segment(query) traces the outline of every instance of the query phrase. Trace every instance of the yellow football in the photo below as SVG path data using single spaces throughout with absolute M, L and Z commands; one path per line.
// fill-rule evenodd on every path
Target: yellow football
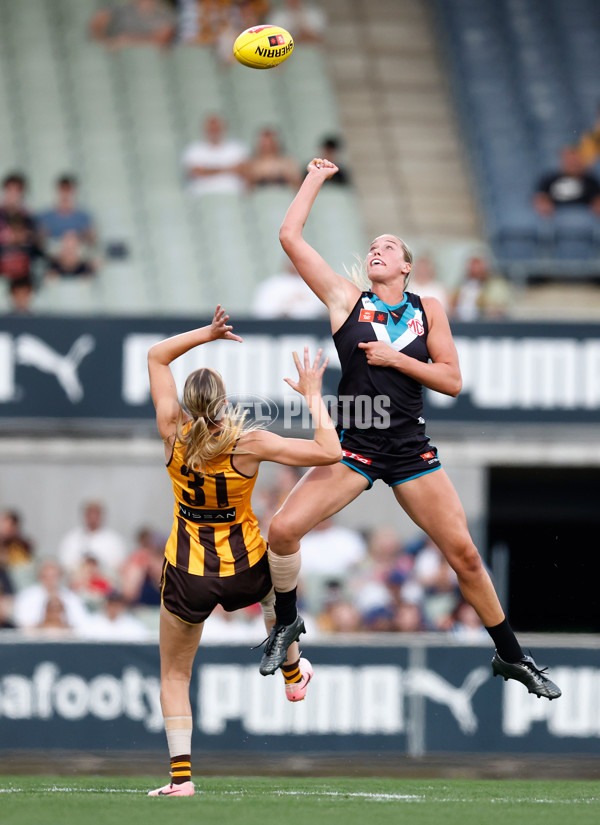
M 246 66 L 257 69 L 268 69 L 277 66 L 290 56 L 294 47 L 293 37 L 286 30 L 280 27 L 265 24 L 247 29 L 238 36 L 233 47 L 233 54 L 237 61 Z

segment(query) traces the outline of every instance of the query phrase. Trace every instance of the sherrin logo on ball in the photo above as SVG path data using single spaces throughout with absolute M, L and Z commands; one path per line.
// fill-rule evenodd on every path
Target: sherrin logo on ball
M 247 29 L 238 36 L 233 47 L 233 54 L 237 61 L 246 66 L 257 69 L 268 69 L 277 66 L 290 56 L 294 47 L 293 37 L 283 28 L 266 24 Z

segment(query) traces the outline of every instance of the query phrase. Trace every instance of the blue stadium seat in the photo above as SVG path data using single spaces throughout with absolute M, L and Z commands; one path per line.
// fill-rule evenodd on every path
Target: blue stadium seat
M 562 260 L 589 260 L 595 255 L 595 234 L 600 227 L 600 217 L 595 216 L 587 207 L 581 207 L 571 206 L 556 210 L 554 218 L 555 244 L 555 256 Z
M 597 248 L 599 221 L 593 224 L 577 210 L 555 220 L 543 220 L 532 211 L 531 198 L 539 177 L 558 168 L 560 147 L 577 141 L 581 132 L 595 121 L 600 101 L 600 3 L 594 0 L 498 0 L 437 0 L 435 5 L 440 21 L 439 31 L 446 33 L 448 44 L 447 53 L 457 80 L 453 87 L 459 98 L 463 126 L 472 154 L 473 166 L 477 176 L 488 231 L 500 260 L 530 260 L 555 255 L 564 260 L 589 260 Z

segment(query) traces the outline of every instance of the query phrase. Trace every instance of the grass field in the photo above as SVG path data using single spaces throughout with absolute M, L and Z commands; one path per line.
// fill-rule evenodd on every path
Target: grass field
M 4 825 L 46 825 L 124 823 L 128 825 L 249 825 L 298 822 L 304 825 L 450 825 L 560 825 L 597 825 L 600 821 L 600 783 L 590 781 L 438 780 L 343 778 L 256 778 L 214 777 L 196 780 L 197 794 L 191 798 L 147 798 L 147 791 L 159 785 L 154 777 L 102 777 L 0 776 L 0 822 Z

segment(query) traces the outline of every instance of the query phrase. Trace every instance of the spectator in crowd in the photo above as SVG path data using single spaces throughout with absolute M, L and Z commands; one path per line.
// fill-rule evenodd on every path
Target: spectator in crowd
M 98 501 L 87 501 L 82 508 L 83 524 L 72 529 L 64 536 L 59 545 L 58 558 L 61 563 L 68 572 L 72 573 L 76 571 L 84 558 L 89 557 L 96 559 L 103 569 L 114 578 L 117 574 L 126 557 L 125 544 L 121 536 L 104 525 L 105 513 L 103 504 Z
M 11 592 L 4 587 L 2 576 L 1 577 L 2 569 L 0 566 L 0 630 L 11 630 L 17 628 L 12 618 L 13 606 L 13 600 Z
M 211 46 L 215 44 L 222 25 L 223 7 L 217 0 L 180 0 L 178 27 L 178 38 L 179 42 L 189 45 Z
M 596 121 L 590 128 L 584 132 L 577 146 L 578 153 L 582 163 L 586 169 L 595 165 L 600 158 L 600 106 L 599 104 Z
M 366 608 L 370 609 L 376 606 L 387 606 L 397 595 L 397 588 L 409 580 L 414 562 L 414 558 L 406 552 L 394 527 L 383 525 L 371 531 L 368 541 L 368 551 L 364 558 L 353 568 L 350 584 L 350 589 L 355 599 L 365 604 Z
M 38 225 L 43 239 L 53 241 L 61 239 L 66 232 L 73 231 L 83 243 L 94 246 L 96 242 L 96 233 L 91 214 L 86 210 L 79 207 L 77 203 L 78 187 L 78 180 L 72 175 L 62 175 L 56 182 L 56 196 L 54 205 L 41 213 L 37 217 Z
M 242 170 L 250 152 L 246 143 L 227 137 L 227 125 L 225 119 L 219 115 L 213 114 L 207 117 L 204 123 L 204 140 L 193 142 L 187 146 L 183 153 L 182 162 L 190 193 L 198 196 L 217 193 L 240 194 L 245 190 L 245 181 Z
M 394 601 L 392 594 L 386 583 L 373 579 L 367 579 L 362 582 L 356 580 L 359 577 L 353 576 L 349 589 L 353 603 L 361 615 L 361 621 L 365 630 L 378 631 L 384 632 L 391 629 L 391 622 L 393 617 Z
M 361 617 L 360 613 L 356 607 L 352 602 L 341 595 L 327 597 L 321 611 L 317 618 L 317 625 L 320 632 L 327 633 L 352 633 L 359 632 L 362 628 Z
M 5 176 L 2 182 L 2 198 L 0 201 L 0 230 L 6 222 L 15 217 L 20 217 L 24 219 L 30 232 L 34 234 L 36 230 L 35 222 L 25 205 L 25 198 L 27 187 L 27 180 L 24 175 L 18 172 L 14 172 Z
M 268 0 L 197 0 L 181 0 L 179 20 L 179 39 L 182 43 L 216 47 L 219 58 L 228 64 L 233 58 L 232 49 L 235 38 L 244 30 L 260 23 L 269 7 Z
M 88 609 L 95 610 L 102 604 L 104 599 L 112 589 L 112 585 L 110 579 L 103 571 L 97 559 L 92 556 L 85 556 L 69 578 L 69 587 L 78 594 Z
M 103 604 L 102 611 L 91 616 L 81 631 L 81 635 L 90 640 L 127 642 L 138 641 L 146 641 L 149 637 L 149 632 L 145 625 L 130 612 L 125 598 L 122 593 L 114 590 L 106 595 Z
M 475 255 L 470 258 L 467 264 L 465 277 L 451 298 L 451 314 L 454 319 L 468 322 L 483 319 L 500 318 L 506 315 L 511 296 L 509 283 L 503 278 L 491 270 L 489 264 L 485 258 L 479 255 Z
M 8 570 L 5 558 L 1 550 L 0 551 L 0 599 L 2 596 L 11 597 L 14 593 L 15 588 L 14 586 Z
M 45 621 L 56 621 L 57 616 L 64 610 L 64 621 L 68 627 L 74 630 L 80 630 L 86 623 L 88 619 L 88 613 L 80 597 L 63 584 L 63 571 L 61 567 L 55 560 L 47 559 L 41 565 L 38 572 L 38 582 L 24 588 L 17 593 L 14 603 L 14 621 L 19 628 L 33 628 L 40 627 Z M 49 601 L 58 599 L 61 607 L 56 600 L 52 602 L 50 611 L 52 619 L 47 618 L 47 608 Z
M 0 227 L 0 276 L 6 278 L 9 282 L 27 279 L 32 279 L 34 274 L 33 269 L 35 261 L 43 256 L 42 251 L 37 242 L 37 238 L 31 227 L 31 221 L 26 215 L 14 214 L 5 221 Z
M 445 312 L 448 313 L 450 308 L 450 296 L 444 284 L 437 280 L 435 268 L 433 261 L 429 256 L 424 255 L 416 259 L 410 274 L 409 287 L 410 291 L 417 294 L 422 297 L 433 297 L 439 300 L 443 307 Z
M 574 206 L 587 206 L 596 214 L 600 216 L 600 181 L 593 175 L 586 171 L 585 165 L 577 148 L 572 146 L 565 146 L 561 151 L 561 160 L 559 170 L 544 176 L 538 181 L 534 198 L 534 207 L 541 216 L 546 217 L 552 216 L 557 208 L 562 208 Z
M 296 188 L 300 185 L 302 177 L 299 165 L 294 158 L 284 153 L 279 134 L 274 128 L 264 127 L 258 134 L 254 151 L 244 166 L 244 173 L 251 188 L 267 186 L 287 186 Z
M 234 2 L 226 2 L 224 8 L 225 12 L 223 24 L 216 40 L 216 53 L 220 61 L 224 64 L 229 65 L 234 63 L 233 46 L 236 38 L 242 31 L 260 24 L 269 5 L 265 0 L 234 0 Z
M 53 594 L 48 596 L 43 612 L 43 616 L 39 623 L 33 627 L 26 626 L 24 629 L 37 637 L 41 635 L 55 637 L 73 637 L 75 628 L 70 624 L 65 603 L 59 594 Z
M 18 172 L 14 172 L 5 176 L 2 182 L 2 198 L 0 202 L 0 275 L 11 281 L 32 277 L 32 265 L 35 260 L 42 256 L 36 224 L 25 204 L 25 197 L 27 189 L 27 180 L 24 175 Z
M 103 8 L 95 13 L 90 21 L 89 32 L 92 39 L 114 50 L 129 46 L 152 45 L 162 49 L 169 47 L 173 40 L 175 32 L 176 16 L 174 10 L 160 0 L 132 0 L 128 2 Z
M 391 629 L 397 632 L 406 633 L 411 633 L 420 632 L 426 629 L 426 623 L 421 608 L 418 603 L 410 601 L 402 601 L 396 606 L 392 622 Z
M 273 25 L 280 26 L 290 32 L 296 43 L 322 43 L 326 27 L 326 17 L 323 11 L 315 4 L 306 4 L 301 0 L 283 0 L 282 5 L 271 12 L 269 22 Z
M 315 615 L 319 612 L 324 601 L 327 590 L 332 580 L 344 587 L 349 578 L 352 568 L 363 560 L 367 552 L 365 540 L 359 532 L 336 523 L 331 517 L 323 521 L 304 537 L 301 542 L 302 568 L 299 581 L 308 610 Z
M 364 610 L 362 617 L 362 625 L 364 630 L 374 633 L 387 633 L 393 630 L 394 613 L 392 605 L 381 605 L 370 606 Z
M 160 583 L 164 558 L 164 552 L 165 540 L 160 537 L 149 528 L 144 527 L 139 530 L 137 537 L 137 546 L 127 559 L 121 569 L 121 592 L 130 605 L 160 606 Z
M 73 230 L 68 230 L 63 234 L 56 254 L 48 257 L 46 276 L 50 280 L 63 278 L 68 279 L 85 279 L 95 274 L 95 265 L 87 256 L 81 244 L 78 234 Z
M 323 305 L 301 278 L 292 262 L 286 259 L 284 270 L 269 277 L 258 285 L 252 300 L 252 314 L 258 318 L 291 318 L 308 319 L 323 318 L 327 315 Z
M 15 591 L 15 585 L 11 576 L 10 555 L 10 548 L 0 541 L 0 600 L 5 596 L 9 599 L 12 607 L 12 595 Z
M 317 156 L 325 158 L 335 164 L 338 169 L 338 173 L 324 183 L 328 187 L 347 186 L 352 184 L 351 176 L 347 168 L 340 159 L 343 148 L 343 139 L 335 135 L 330 135 L 323 138 L 317 150 Z
M 28 315 L 31 311 L 31 306 L 34 295 L 34 286 L 31 277 L 25 277 L 10 281 L 9 288 L 10 306 L 9 313 L 15 315 Z
M 439 629 L 450 633 L 456 636 L 463 641 L 486 641 L 486 631 L 474 609 L 464 599 L 460 599 L 457 604 L 452 613 L 440 623 Z
M 0 560 L 4 560 L 7 567 L 15 567 L 31 563 L 34 555 L 33 543 L 23 535 L 21 527 L 21 516 L 16 510 L 4 510 L 0 515 Z

